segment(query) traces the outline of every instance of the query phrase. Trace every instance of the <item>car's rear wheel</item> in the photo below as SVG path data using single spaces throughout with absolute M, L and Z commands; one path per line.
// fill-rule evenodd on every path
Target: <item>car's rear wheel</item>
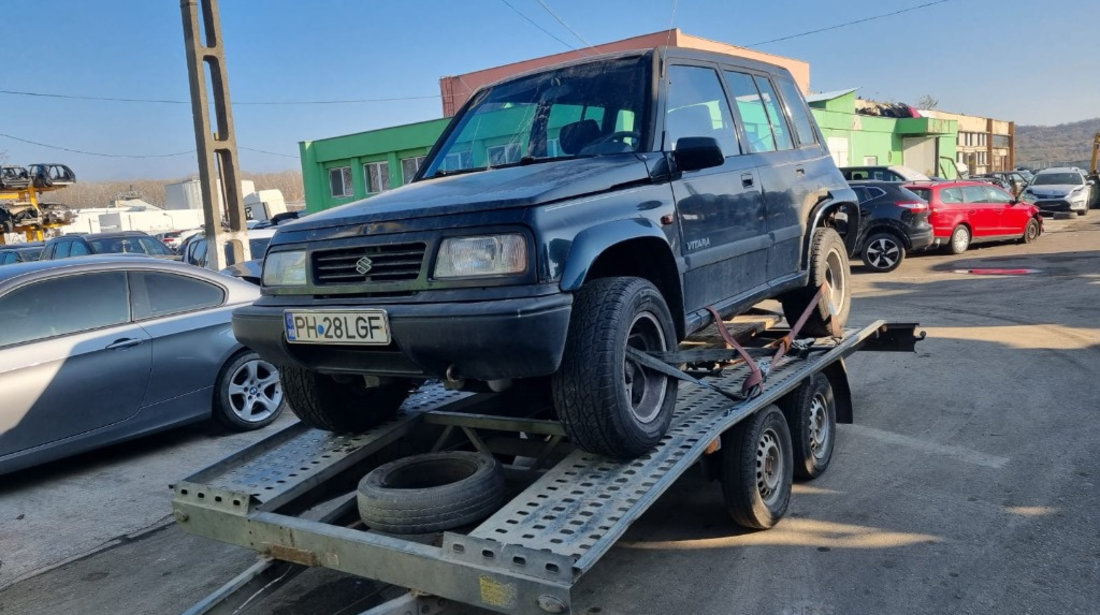
M 261 428 L 275 421 L 285 408 L 286 402 L 281 384 L 279 370 L 272 364 L 262 360 L 255 352 L 247 351 L 233 356 L 221 370 L 215 389 L 214 419 L 226 427 L 241 431 Z
M 957 225 L 953 231 L 948 246 L 948 251 L 952 254 L 962 254 L 968 249 L 971 239 L 971 235 L 969 229 L 962 225 Z
M 336 377 L 293 366 L 280 366 L 284 393 L 293 412 L 303 423 L 319 429 L 336 432 L 358 432 L 366 430 L 392 418 L 408 396 L 412 387 L 410 382 L 403 380 L 395 380 L 373 387 L 366 387 L 357 376 Z
M 843 335 L 851 304 L 850 272 L 846 246 L 836 231 L 830 228 L 818 228 L 813 237 L 810 254 L 810 278 L 807 286 L 785 294 L 780 299 L 786 320 L 792 326 L 809 307 L 822 284 L 827 282 L 829 286 L 827 292 L 823 292 L 807 318 L 800 333 L 810 336 L 819 337 Z
M 877 272 L 890 272 L 899 267 L 905 256 L 905 246 L 895 234 L 887 232 L 879 232 L 869 237 L 865 245 L 862 256 L 863 263 L 869 268 Z
M 586 283 L 578 293 L 574 302 L 568 336 L 560 368 L 551 379 L 553 402 L 567 434 L 576 445 L 591 452 L 618 458 L 636 457 L 656 445 L 667 431 L 675 408 L 677 381 L 645 367 L 630 359 L 626 348 L 642 351 L 668 351 L 677 348 L 677 339 L 671 315 L 662 295 L 650 281 L 633 277 L 600 278 Z

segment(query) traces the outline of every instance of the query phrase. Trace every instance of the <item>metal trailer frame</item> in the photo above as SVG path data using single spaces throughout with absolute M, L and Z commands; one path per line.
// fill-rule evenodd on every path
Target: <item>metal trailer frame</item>
M 557 421 L 482 413 L 487 396 L 445 390 L 441 385 L 426 386 L 407 401 L 397 419 L 359 435 L 338 435 L 295 424 L 175 484 L 174 516 L 185 531 L 259 551 L 261 561 L 188 610 L 185 615 L 213 613 L 229 604 L 238 605 L 307 568 L 320 566 L 414 590 L 367 612 L 372 615 L 443 612 L 450 600 L 506 613 L 529 615 L 571 612 L 571 588 L 676 479 L 706 455 L 718 450 L 720 435 L 744 419 L 781 399 L 813 374 L 823 372 L 830 378 L 837 396 L 839 422 L 851 422 L 851 403 L 844 358 L 860 349 L 913 351 L 917 324 L 876 322 L 834 340 L 817 340 L 816 352 L 773 366 L 758 396 L 738 402 L 712 387 L 682 381 L 672 425 L 656 449 L 632 461 L 615 460 L 575 449 L 540 475 L 537 466 L 562 440 L 565 431 Z M 442 449 L 447 438 L 464 434 L 480 452 L 491 450 L 478 431 L 520 432 L 537 463 L 532 467 L 511 469 L 537 477 L 520 493 L 469 532 L 446 531 L 434 543 L 372 531 L 361 524 L 338 525 L 338 520 L 356 516 L 355 484 L 382 450 L 428 426 L 444 430 L 433 449 Z M 738 387 L 751 369 L 743 363 L 706 382 L 728 390 Z M 773 343 L 784 330 L 768 330 L 755 339 Z

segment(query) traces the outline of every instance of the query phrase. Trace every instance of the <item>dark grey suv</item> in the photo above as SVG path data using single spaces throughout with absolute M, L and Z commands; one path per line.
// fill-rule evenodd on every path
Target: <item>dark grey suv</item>
M 815 336 L 840 335 L 849 310 L 848 259 L 860 215 L 855 196 L 838 171 L 790 74 L 782 67 L 677 47 L 594 57 L 511 78 L 478 91 L 451 122 L 411 184 L 280 227 L 265 259 L 261 300 L 234 313 L 237 338 L 280 367 L 289 403 L 307 424 L 334 431 L 359 431 L 391 416 L 415 383 L 431 377 L 490 388 L 549 383 L 555 408 L 570 438 L 583 449 L 619 457 L 637 456 L 655 444 L 669 427 L 678 383 L 630 360 L 625 349 L 666 350 L 711 322 L 708 306 L 729 317 L 766 298 L 780 298 L 790 321 L 809 307 L 823 280 L 832 288 L 814 307 L 805 331 Z

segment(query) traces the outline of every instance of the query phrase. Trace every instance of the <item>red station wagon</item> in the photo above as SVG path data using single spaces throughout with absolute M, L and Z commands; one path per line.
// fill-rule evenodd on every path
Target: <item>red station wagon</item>
M 904 184 L 906 188 L 918 194 L 930 204 L 931 212 L 929 219 L 934 231 L 933 247 L 945 246 L 952 254 L 964 253 L 971 243 L 993 241 L 1016 240 L 1025 243 L 1031 242 L 1040 235 L 1043 229 L 1042 218 L 1036 206 L 1016 199 L 1006 191 L 987 183 L 974 181 L 943 181 L 939 182 L 919 181 Z

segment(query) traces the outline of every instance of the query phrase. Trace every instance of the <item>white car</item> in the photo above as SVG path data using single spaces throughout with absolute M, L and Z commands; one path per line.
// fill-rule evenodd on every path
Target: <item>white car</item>
M 1087 180 L 1084 173 L 1076 167 L 1058 167 L 1041 170 L 1037 173 L 1023 193 L 1024 199 L 1034 202 L 1043 212 L 1074 212 L 1082 217 L 1087 213 L 1090 201 L 1090 193 L 1094 188 L 1092 180 Z

